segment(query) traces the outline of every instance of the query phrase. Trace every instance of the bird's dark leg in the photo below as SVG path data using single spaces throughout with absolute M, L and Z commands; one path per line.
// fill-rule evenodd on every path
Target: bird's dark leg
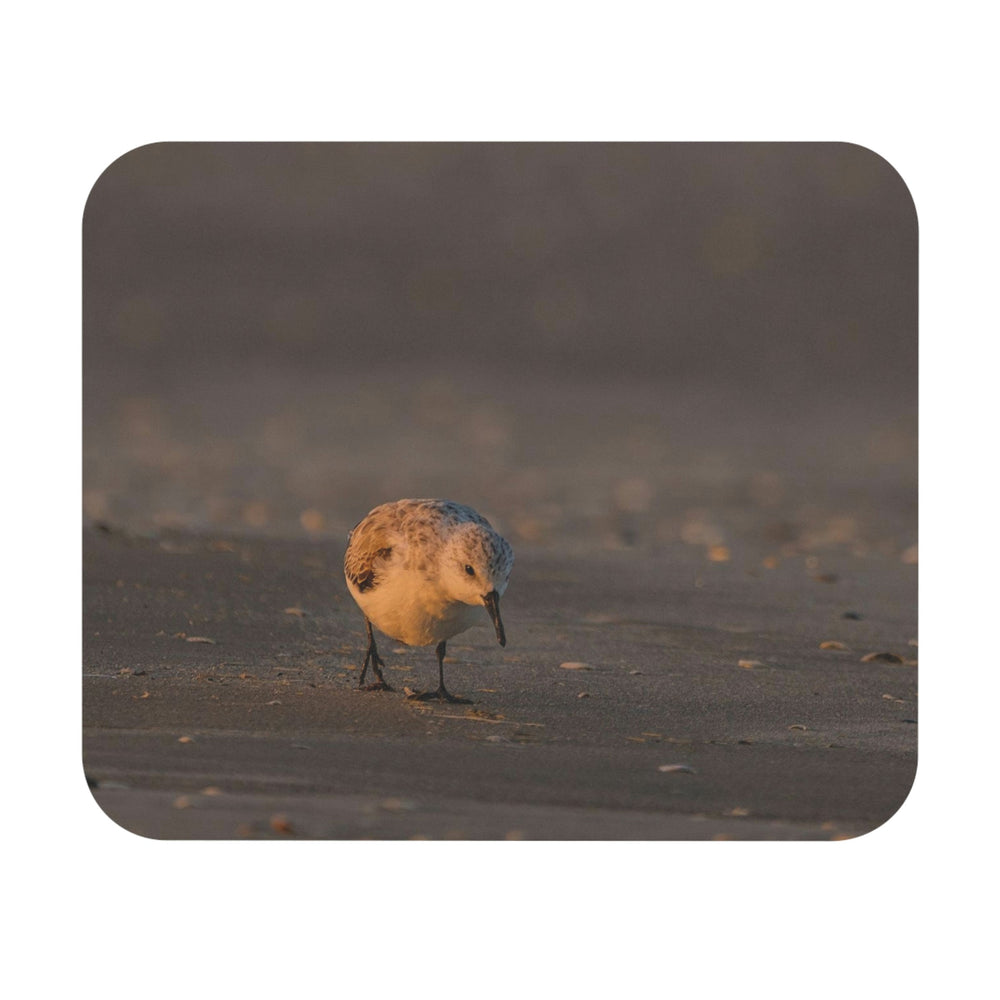
M 444 639 L 437 645 L 436 650 L 439 666 L 439 687 L 435 693 L 426 692 L 415 697 L 419 700 L 429 700 L 433 699 L 449 701 L 453 703 L 468 704 L 472 703 L 470 700 L 452 695 L 445 687 L 443 669 L 443 664 L 446 648 L 446 641 Z
M 439 687 L 437 693 L 439 697 L 443 697 L 447 699 L 451 698 L 445 687 L 443 669 L 443 662 L 446 651 L 446 641 L 442 640 L 436 647 L 436 651 L 439 667 Z
M 379 656 L 376 645 L 371 623 L 366 616 L 365 620 L 369 642 L 359 681 L 359 689 L 366 690 L 382 690 L 389 691 L 393 690 L 384 678 L 381 669 L 385 665 Z M 377 678 L 376 682 L 366 685 L 364 681 L 369 664 L 370 664 Z

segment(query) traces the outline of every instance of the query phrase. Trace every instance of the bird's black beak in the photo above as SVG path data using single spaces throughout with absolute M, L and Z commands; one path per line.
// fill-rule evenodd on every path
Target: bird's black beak
M 500 613 L 499 604 L 499 595 L 495 589 L 484 596 L 483 600 L 495 628 L 498 641 L 501 646 L 506 646 L 506 640 L 504 628 Z

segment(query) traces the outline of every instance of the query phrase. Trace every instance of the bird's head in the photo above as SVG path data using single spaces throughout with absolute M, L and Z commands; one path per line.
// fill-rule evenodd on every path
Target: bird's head
M 506 590 L 514 559 L 512 549 L 505 539 L 487 526 L 468 522 L 456 528 L 448 542 L 441 571 L 442 581 L 452 599 L 471 605 L 484 605 L 493 623 L 499 644 L 505 645 L 506 641 L 499 605 L 500 598 Z

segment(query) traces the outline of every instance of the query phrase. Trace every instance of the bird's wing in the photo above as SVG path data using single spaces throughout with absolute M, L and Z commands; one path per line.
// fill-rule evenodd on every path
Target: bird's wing
M 344 563 L 345 576 L 362 593 L 373 589 L 377 586 L 380 569 L 391 556 L 393 550 L 391 533 L 383 526 L 363 520 L 351 533 Z

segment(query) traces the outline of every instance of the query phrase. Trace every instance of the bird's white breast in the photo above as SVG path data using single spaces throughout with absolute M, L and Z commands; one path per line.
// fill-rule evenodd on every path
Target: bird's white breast
M 363 612 L 380 631 L 408 645 L 429 645 L 448 639 L 474 625 L 488 624 L 488 617 L 484 608 L 450 600 L 435 583 L 422 574 L 399 568 L 394 568 L 380 577 L 378 585 L 362 593 L 348 581 L 348 585 L 353 597 Z

